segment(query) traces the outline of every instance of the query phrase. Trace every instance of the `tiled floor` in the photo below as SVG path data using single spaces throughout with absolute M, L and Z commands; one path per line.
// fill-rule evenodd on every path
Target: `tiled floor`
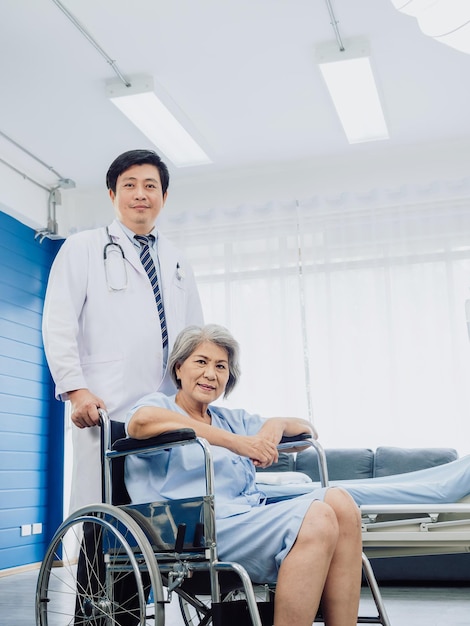
M 470 626 L 470 587 L 382 587 L 382 593 L 391 624 L 391 626 Z M 31 571 L 8 576 L 0 577 L 0 626 L 35 626 L 34 608 L 37 571 Z M 166 626 L 179 626 L 183 624 L 177 604 L 172 604 L 166 612 Z M 375 609 L 367 590 L 363 590 L 362 614 L 375 615 Z

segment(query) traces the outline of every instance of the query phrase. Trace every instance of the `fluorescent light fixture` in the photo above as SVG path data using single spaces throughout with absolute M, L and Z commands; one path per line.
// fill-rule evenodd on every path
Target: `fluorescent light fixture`
M 466 53 L 470 53 L 470 0 L 391 0 L 394 6 L 400 11 L 416 18 L 422 32 L 449 46 Z
M 156 95 L 152 78 L 145 76 L 129 77 L 130 87 L 118 80 L 106 81 L 106 93 L 109 98 L 133 124 L 139 128 L 177 167 L 185 167 L 212 163 L 208 156 Z
M 327 43 L 316 48 L 316 58 L 337 112 L 347 137 L 349 143 L 356 143 L 387 139 L 389 136 L 370 62 L 368 45 L 365 40 L 359 39 L 344 43 L 344 50 L 340 51 L 337 43 Z

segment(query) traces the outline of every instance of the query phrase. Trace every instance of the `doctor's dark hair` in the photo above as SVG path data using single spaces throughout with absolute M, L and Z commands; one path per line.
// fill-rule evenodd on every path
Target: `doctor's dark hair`
M 171 377 L 177 388 L 181 389 L 181 384 L 176 375 L 176 368 L 184 362 L 196 349 L 200 344 L 206 341 L 211 342 L 227 351 L 228 357 L 229 377 L 224 394 L 224 398 L 228 396 L 238 382 L 240 376 L 239 355 L 239 344 L 225 327 L 215 324 L 209 324 L 202 327 L 198 326 L 188 326 L 178 334 L 170 356 L 168 366 Z
M 112 190 L 115 194 L 116 190 L 117 177 L 124 172 L 135 165 L 151 164 L 155 166 L 159 171 L 163 194 L 165 194 L 169 185 L 169 172 L 167 167 L 158 154 L 151 150 L 138 149 L 125 152 L 118 156 L 109 167 L 106 177 L 106 182 L 107 188 Z

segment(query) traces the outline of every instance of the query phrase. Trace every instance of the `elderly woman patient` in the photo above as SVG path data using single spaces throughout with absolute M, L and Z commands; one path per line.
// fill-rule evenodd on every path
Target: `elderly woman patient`
M 245 567 L 254 582 L 276 582 L 274 626 L 311 626 L 320 604 L 327 626 L 351 626 L 356 624 L 360 592 L 362 551 L 359 510 L 351 497 L 340 488 L 317 489 L 306 495 L 266 505 L 264 494 L 256 486 L 255 466 L 267 467 L 278 459 L 277 445 L 283 435 L 290 436 L 305 433 L 315 434 L 309 422 L 295 418 L 262 418 L 242 410 L 232 410 L 211 405 L 223 394 L 228 395 L 239 378 L 238 344 L 223 326 L 209 325 L 202 327 L 190 326 L 179 334 L 169 360 L 169 367 L 178 391 L 172 398 L 157 392 L 146 396 L 133 408 L 127 419 L 128 436 L 144 439 L 178 428 L 191 428 L 211 444 L 214 457 L 218 553 L 221 560 L 238 562 Z M 190 497 L 204 492 L 204 468 L 201 451 L 195 446 L 183 446 L 166 452 L 167 458 L 162 463 L 162 454 L 128 458 L 126 462 L 126 484 L 133 503 Z

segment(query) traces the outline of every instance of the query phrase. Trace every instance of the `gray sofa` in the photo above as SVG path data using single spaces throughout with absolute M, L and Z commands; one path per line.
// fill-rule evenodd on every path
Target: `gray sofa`
M 450 448 L 405 448 L 384 446 L 373 450 L 366 448 L 325 449 L 330 480 L 359 479 L 385 476 L 423 469 L 450 462 L 458 458 L 457 450 Z M 397 584 L 401 583 L 414 584 L 470 584 L 470 553 L 449 555 L 379 558 L 371 560 L 377 580 L 382 583 Z M 305 473 L 314 481 L 319 481 L 319 473 L 317 455 L 312 447 L 295 455 L 289 454 L 281 454 L 278 463 L 263 471 L 297 471 Z

